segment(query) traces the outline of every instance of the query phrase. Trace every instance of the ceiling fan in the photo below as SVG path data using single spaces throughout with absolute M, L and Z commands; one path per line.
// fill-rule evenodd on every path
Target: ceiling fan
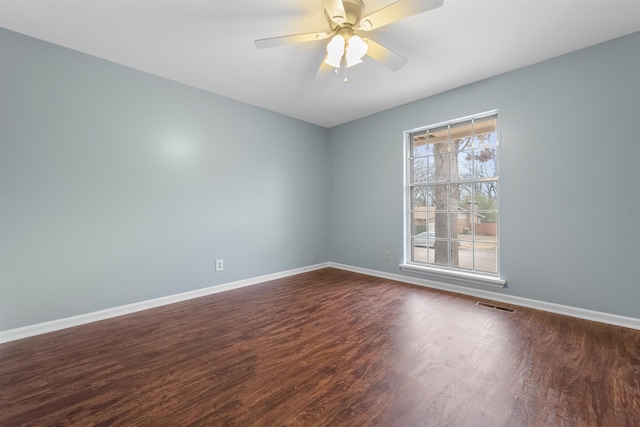
M 359 31 L 371 31 L 386 25 L 433 9 L 442 6 L 444 0 L 398 0 L 381 9 L 363 17 L 364 5 L 363 0 L 322 0 L 325 17 L 329 24 L 330 31 L 289 35 L 255 40 L 255 45 L 260 49 L 297 43 L 331 39 L 327 46 L 327 52 L 314 79 L 315 82 L 324 74 L 332 69 L 336 71 L 343 66 L 347 68 L 360 63 L 365 55 L 383 64 L 393 71 L 397 71 L 407 63 L 407 59 L 395 52 L 368 38 L 362 38 L 355 33 Z

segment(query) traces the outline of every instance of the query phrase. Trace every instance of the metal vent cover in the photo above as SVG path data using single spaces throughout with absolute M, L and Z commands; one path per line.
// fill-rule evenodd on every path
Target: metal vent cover
M 476 304 L 478 306 L 484 307 L 500 311 L 502 311 L 510 313 L 515 313 L 516 310 L 511 308 L 496 305 L 489 303 L 477 301 Z

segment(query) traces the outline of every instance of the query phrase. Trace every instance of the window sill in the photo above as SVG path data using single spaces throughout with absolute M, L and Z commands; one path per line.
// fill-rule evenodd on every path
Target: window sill
M 415 264 L 400 264 L 400 269 L 406 271 L 414 272 L 432 276 L 439 278 L 454 279 L 460 281 L 500 288 L 504 288 L 506 285 L 506 281 L 497 276 L 483 275 L 482 274 L 448 270 L 431 267 L 414 265 Z

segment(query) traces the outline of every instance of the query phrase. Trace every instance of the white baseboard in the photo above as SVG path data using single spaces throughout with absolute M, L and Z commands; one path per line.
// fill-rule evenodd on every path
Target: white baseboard
M 598 322 L 640 330 L 640 319 L 584 309 L 536 300 L 500 294 L 493 292 L 405 276 L 336 263 L 328 262 L 242 280 L 186 292 L 80 315 L 8 330 L 0 332 L 0 343 L 7 342 L 81 325 L 196 298 L 287 277 L 328 267 L 354 272 L 387 279 L 471 296 L 555 313 Z
M 500 294 L 494 292 L 437 282 L 425 279 L 416 278 L 341 264 L 337 263 L 329 262 L 329 267 L 345 270 L 406 283 L 452 292 L 505 303 L 554 313 L 598 322 L 640 330 L 640 319 L 590 310 L 520 297 Z
M 3 343 L 63 329 L 107 319 L 179 302 L 217 293 L 240 288 L 328 267 L 328 262 L 256 277 L 181 293 L 107 309 L 70 317 L 12 329 L 0 332 L 0 343 Z

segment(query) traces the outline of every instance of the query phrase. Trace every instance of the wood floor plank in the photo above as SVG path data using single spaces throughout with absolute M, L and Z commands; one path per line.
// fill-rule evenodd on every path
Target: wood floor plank
M 403 284 L 383 279 L 329 268 L 0 345 L 0 426 L 93 425 L 338 426 L 640 426 L 640 331 L 592 322 L 519 307 L 514 314 L 479 306 L 474 298 Z

